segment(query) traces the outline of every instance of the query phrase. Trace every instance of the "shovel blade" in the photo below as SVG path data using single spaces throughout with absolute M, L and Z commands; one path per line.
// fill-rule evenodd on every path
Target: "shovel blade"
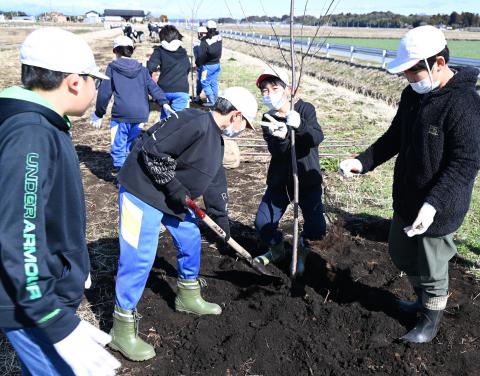
M 260 274 L 272 277 L 274 277 L 274 275 L 267 270 L 265 265 L 256 260 L 252 259 L 254 260 L 248 260 L 253 269 L 260 273 Z

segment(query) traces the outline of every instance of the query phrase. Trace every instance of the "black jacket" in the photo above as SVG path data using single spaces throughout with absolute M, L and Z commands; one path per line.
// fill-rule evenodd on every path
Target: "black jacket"
M 204 65 L 208 65 L 219 64 L 222 54 L 222 39 L 220 35 L 216 35 L 211 38 L 203 38 L 199 46 L 195 50 L 195 55 L 196 59 L 195 63 L 198 68 Z
M 156 46 L 147 63 L 147 68 L 151 74 L 155 71 L 160 70 L 160 75 L 157 82 L 164 92 L 169 93 L 181 92 L 188 93 L 189 91 L 188 76 L 190 69 L 190 62 L 185 49 L 181 47 L 175 51 L 169 51 L 160 46 Z
M 316 117 L 316 112 L 313 105 L 300 99 L 295 103 L 294 108 L 300 115 L 301 119 L 300 127 L 296 131 L 295 138 L 295 142 L 299 182 L 299 186 L 300 190 L 307 190 L 322 186 L 322 178 L 319 161 L 318 150 L 318 146 L 323 141 L 324 136 Z M 269 188 L 278 189 L 284 189 L 286 186 L 290 192 L 293 192 L 293 184 L 290 141 L 290 129 L 286 138 L 282 140 L 269 134 L 267 128 L 262 127 L 263 132 L 263 136 L 268 145 L 268 149 L 272 155 L 267 175 L 267 184 Z M 275 110 L 268 112 L 272 117 L 279 121 L 285 122 L 285 118 L 275 117 Z M 262 121 L 269 121 L 264 116 Z
M 195 109 L 187 109 L 178 113 L 178 119 L 172 116 L 164 123 L 157 123 L 139 137 L 128 157 L 118 176 L 119 182 L 126 190 L 145 202 L 163 212 L 183 220 L 186 212 L 181 208 L 176 207 L 169 202 L 164 192 L 164 187 L 155 183 L 145 167 L 141 151 L 143 145 L 149 142 L 148 150 L 155 155 L 162 157 L 169 156 L 175 160 L 177 164 L 175 176 L 189 191 L 193 199 L 203 195 L 210 213 L 216 216 L 227 216 L 227 207 L 228 201 L 226 179 L 222 163 L 224 150 L 223 140 L 220 129 L 215 122 L 211 113 Z M 156 134 L 153 140 L 152 133 Z
M 75 312 L 83 296 L 84 284 L 89 271 L 89 260 L 85 238 L 86 227 L 84 197 L 78 159 L 69 134 L 69 129 L 64 119 L 52 110 L 36 103 L 16 99 L 0 98 L 0 324 L 2 328 L 41 327 L 53 343 L 58 342 L 72 332 L 79 322 Z
M 398 154 L 394 171 L 393 194 L 393 206 L 396 213 L 407 223 L 413 223 L 423 203 L 428 201 L 437 211 L 433 223 L 425 234 L 429 236 L 442 236 L 454 232 L 461 225 L 469 207 L 474 181 L 480 166 L 480 98 L 475 89 L 479 70 L 471 68 L 459 68 L 456 73 L 444 88 L 422 95 L 415 93 L 409 86 L 403 91 L 397 113 L 389 129 L 377 141 L 357 158 L 362 162 L 364 174 Z
M 103 80 L 99 88 L 97 97 L 95 114 L 99 117 L 103 117 L 105 113 L 112 94 L 114 95 L 114 100 L 111 119 L 118 122 L 133 123 L 138 123 L 147 122 L 150 110 L 149 106 L 148 95 L 150 94 L 156 102 L 162 105 L 168 102 L 163 92 L 155 83 L 152 79 L 147 69 L 134 59 L 125 58 L 121 58 L 111 62 L 107 67 L 106 74 L 111 80 Z

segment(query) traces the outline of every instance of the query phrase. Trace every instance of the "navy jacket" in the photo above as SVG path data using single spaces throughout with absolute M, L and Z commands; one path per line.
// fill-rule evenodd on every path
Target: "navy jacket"
M 207 39 L 206 37 L 202 39 L 199 46 L 195 50 L 195 55 L 196 59 L 195 63 L 198 68 L 204 65 L 208 65 L 219 64 L 222 54 L 222 39 L 220 35 L 216 35 L 211 38 Z
M 300 99 L 295 103 L 294 108 L 300 115 L 301 119 L 301 123 L 295 134 L 295 142 L 299 183 L 300 191 L 312 189 L 316 188 L 320 188 L 322 181 L 318 152 L 318 146 L 323 141 L 324 136 L 316 117 L 316 112 L 313 105 Z M 265 139 L 272 157 L 269 166 L 267 176 L 267 184 L 269 188 L 276 189 L 283 189 L 288 188 L 289 192 L 293 192 L 293 184 L 290 142 L 290 129 L 288 132 L 287 137 L 283 140 L 273 136 L 268 133 L 268 129 L 262 127 L 264 139 Z M 272 117 L 279 121 L 285 122 L 285 118 L 275 117 L 275 110 L 268 112 Z M 262 121 L 268 121 L 264 116 Z
M 147 69 L 134 59 L 126 58 L 120 58 L 110 63 L 107 67 L 106 74 L 111 79 L 102 81 L 98 91 L 95 114 L 99 117 L 103 117 L 105 113 L 112 94 L 114 95 L 114 100 L 111 119 L 118 122 L 133 123 L 138 123 L 147 122 L 150 109 L 149 107 L 148 94 L 150 94 L 156 102 L 162 105 L 168 102 L 163 92 L 155 83 L 151 78 Z
M 190 62 L 185 49 L 181 47 L 175 51 L 169 51 L 160 46 L 154 48 L 154 51 L 147 63 L 147 67 L 150 75 L 155 71 L 160 70 L 160 75 L 157 82 L 164 92 L 169 93 L 181 92 L 188 93 L 189 91 L 188 76 L 190 69 Z
M 459 228 L 468 210 L 475 178 L 480 167 L 480 98 L 476 91 L 478 70 L 473 68 L 458 68 L 457 72 L 445 87 L 423 95 L 417 94 L 409 85 L 403 91 L 397 113 L 386 133 L 364 152 L 357 157 L 362 162 L 364 174 L 398 154 L 395 165 L 393 187 L 393 208 L 405 223 L 413 223 L 423 203 L 428 201 L 437 211 L 434 221 L 425 234 L 434 237 L 448 235 Z
M 163 188 L 152 180 L 145 166 L 141 153 L 142 145 L 149 143 L 148 151 L 162 157 L 169 156 L 176 160 L 177 165 L 175 173 L 175 177 L 188 189 L 193 200 L 203 195 L 210 213 L 216 217 L 227 215 L 227 207 L 228 201 L 226 180 L 223 165 L 224 144 L 220 129 L 215 122 L 211 113 L 195 109 L 187 109 L 178 113 L 178 119 L 172 115 L 165 123 L 157 123 L 139 137 L 128 157 L 118 176 L 119 183 L 128 191 L 143 201 L 163 212 L 183 220 L 185 216 L 185 212 L 171 204 L 166 198 Z
M 0 322 L 0 327 L 7 328 L 36 327 L 42 328 L 52 343 L 58 342 L 72 332 L 80 321 L 75 313 L 83 296 L 84 286 L 89 270 L 89 259 L 86 244 L 86 226 L 84 197 L 78 159 L 69 134 L 69 129 L 64 119 L 51 109 L 35 103 L 16 99 L 0 98 Z

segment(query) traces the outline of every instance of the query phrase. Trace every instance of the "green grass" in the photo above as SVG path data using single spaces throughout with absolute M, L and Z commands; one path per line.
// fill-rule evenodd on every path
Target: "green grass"
M 399 44 L 399 39 L 383 39 L 361 38 L 331 37 L 326 42 L 341 44 L 352 45 L 362 47 L 379 48 L 396 51 Z M 480 41 L 452 40 L 447 42 L 450 50 L 451 56 L 480 59 Z

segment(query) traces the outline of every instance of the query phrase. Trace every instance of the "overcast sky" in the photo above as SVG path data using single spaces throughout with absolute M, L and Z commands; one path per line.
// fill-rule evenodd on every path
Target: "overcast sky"
M 262 15 L 279 16 L 289 13 L 289 7 L 290 1 L 286 0 L 174 0 L 77 0 L 73 1 L 57 0 L 0 0 L 0 10 L 4 11 L 11 10 L 22 10 L 32 15 L 38 14 L 47 11 L 56 10 L 68 14 L 82 14 L 89 10 L 95 10 L 102 13 L 105 8 L 124 9 L 139 9 L 151 12 L 155 15 L 165 14 L 171 18 L 182 18 L 192 13 L 191 9 L 194 3 L 201 3 L 197 18 L 210 18 L 227 17 L 242 18 L 246 15 Z M 398 0 L 394 1 L 376 0 L 363 1 L 359 0 L 335 0 L 337 5 L 334 13 L 367 13 L 373 11 L 390 11 L 402 14 L 424 14 L 460 12 L 465 11 L 476 13 L 480 13 L 480 0 L 438 0 L 434 1 L 426 0 Z M 331 0 L 309 0 L 306 14 L 318 15 L 325 14 L 324 5 Z M 296 14 L 302 15 L 306 0 L 296 0 Z

